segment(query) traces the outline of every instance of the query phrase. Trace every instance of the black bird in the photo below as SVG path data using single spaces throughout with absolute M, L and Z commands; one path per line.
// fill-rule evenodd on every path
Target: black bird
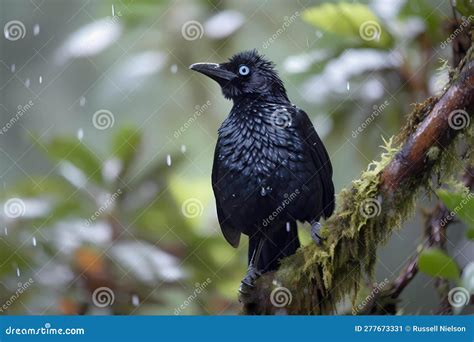
M 197 71 L 216 81 L 220 85 L 225 98 L 234 100 L 232 110 L 219 129 L 212 173 L 212 184 L 216 200 L 218 218 L 224 237 L 233 247 L 237 247 L 242 233 L 249 236 L 249 268 L 241 287 L 253 288 L 254 282 L 261 273 L 277 269 L 280 258 L 294 254 L 300 244 L 298 237 L 296 220 L 312 223 L 312 237 L 319 244 L 319 217 L 329 218 L 334 211 L 334 188 L 332 180 L 332 166 L 327 152 L 306 113 L 291 103 L 287 96 L 285 88 L 272 63 L 255 50 L 237 53 L 227 62 L 221 64 L 207 63 L 191 64 L 190 69 Z

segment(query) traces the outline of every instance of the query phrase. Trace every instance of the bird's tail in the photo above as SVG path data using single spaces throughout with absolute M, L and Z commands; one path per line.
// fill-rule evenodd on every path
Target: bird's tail
M 274 230 L 274 233 L 266 238 L 261 251 L 257 266 L 258 270 L 263 273 L 275 270 L 278 268 L 280 260 L 295 253 L 300 246 L 298 235 L 296 222 L 292 222 L 278 229 Z M 260 237 L 255 236 L 250 238 L 249 245 L 249 263 L 254 251 L 257 247 Z

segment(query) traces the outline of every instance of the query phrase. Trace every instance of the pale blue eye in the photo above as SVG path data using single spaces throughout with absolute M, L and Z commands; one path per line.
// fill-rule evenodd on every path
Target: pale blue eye
M 241 65 L 239 68 L 239 74 L 243 76 L 245 76 L 249 74 L 250 72 L 250 68 L 245 65 Z

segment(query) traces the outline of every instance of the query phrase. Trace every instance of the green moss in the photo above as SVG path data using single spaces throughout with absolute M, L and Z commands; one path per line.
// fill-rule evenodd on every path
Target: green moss
M 351 189 L 342 189 L 337 198 L 338 207 L 334 215 L 324 223 L 322 232 L 325 243 L 320 247 L 312 245 L 299 249 L 295 255 L 285 259 L 274 278 L 282 280 L 283 285 L 293 290 L 294 300 L 289 309 L 290 313 L 324 314 L 333 313 L 336 303 L 350 295 L 354 302 L 362 280 L 365 274 L 372 278 L 374 273 L 377 247 L 387 241 L 393 231 L 400 228 L 402 224 L 414 211 L 416 199 L 423 188 L 430 189 L 431 174 L 438 174 L 441 180 L 447 179 L 463 166 L 458 160 L 453 160 L 457 155 L 455 142 L 446 149 L 433 148 L 428 153 L 428 159 L 432 164 L 431 172 L 421 174 L 404 183 L 395 193 L 384 197 L 379 193 L 381 171 L 388 165 L 400 148 L 393 146 L 395 139 L 391 138 L 381 146 L 384 150 L 379 161 L 373 161 L 357 180 L 353 181 Z M 466 141 L 473 143 L 472 134 L 473 129 L 469 129 L 461 139 L 457 138 L 456 141 Z M 311 289 L 313 291 L 298 291 L 302 288 Z M 414 110 L 413 115 L 418 116 L 420 111 Z

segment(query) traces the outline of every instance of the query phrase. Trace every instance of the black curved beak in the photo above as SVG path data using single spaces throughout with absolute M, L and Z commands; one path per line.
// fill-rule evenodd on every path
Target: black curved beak
M 230 81 L 237 77 L 237 75 L 230 71 L 224 69 L 220 64 L 212 63 L 196 63 L 189 66 L 190 69 L 201 73 L 209 77 L 219 83 L 225 83 Z

